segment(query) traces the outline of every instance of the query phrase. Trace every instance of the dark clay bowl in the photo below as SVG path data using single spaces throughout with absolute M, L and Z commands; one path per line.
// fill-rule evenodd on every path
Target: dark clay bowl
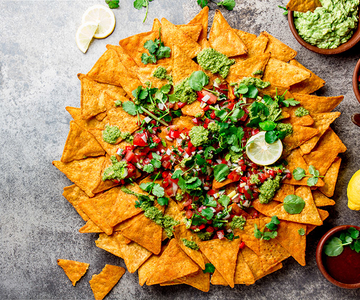
M 359 60 L 356 65 L 353 74 L 352 82 L 353 84 L 353 90 L 356 97 L 360 104 L 360 94 L 359 87 L 360 81 L 359 83 L 360 69 L 360 60 Z
M 288 20 L 290 29 L 296 40 L 303 46 L 309 50 L 310 50 L 317 53 L 325 55 L 331 55 L 338 54 L 344 52 L 348 50 L 357 44 L 360 40 L 360 27 L 359 25 L 350 40 L 345 43 L 334 49 L 322 49 L 307 43 L 301 38 L 296 29 L 294 23 L 294 16 L 293 11 L 289 11 L 288 16 Z
M 351 289 L 355 289 L 360 288 L 360 282 L 355 284 L 349 284 L 340 282 L 331 277 L 326 270 L 326 269 L 323 262 L 323 249 L 325 244 L 327 240 L 335 234 L 341 231 L 347 230 L 348 228 L 353 227 L 360 231 L 360 227 L 351 225 L 340 225 L 342 226 L 337 226 L 328 231 L 320 240 L 317 246 L 316 255 L 316 261 L 319 269 L 322 274 L 328 281 L 337 286 L 342 288 Z

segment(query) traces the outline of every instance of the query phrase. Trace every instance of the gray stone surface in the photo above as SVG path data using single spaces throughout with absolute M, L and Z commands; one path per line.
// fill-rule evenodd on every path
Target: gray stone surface
M 130 0 L 121 0 L 121 8 L 114 11 L 117 18 L 117 26 L 114 33 L 106 40 L 95 40 L 85 56 L 77 49 L 74 37 L 84 11 L 92 4 L 103 4 L 103 0 L 39 1 L 18 1 L 0 0 L 0 7 L 0 192 L 0 237 L 0 299 L 94 299 L 88 283 L 93 274 L 99 273 L 106 263 L 124 266 L 123 261 L 95 246 L 96 234 L 79 234 L 78 229 L 84 224 L 73 208 L 62 196 L 62 188 L 71 184 L 50 162 L 60 158 L 68 132 L 70 117 L 64 106 L 80 106 L 80 84 L 76 76 L 78 72 L 86 73 L 105 50 L 105 44 L 117 44 L 121 38 L 151 29 L 152 19 L 164 17 L 176 24 L 186 23 L 200 10 L 195 0 L 154 0 L 150 5 L 148 20 L 143 25 L 142 21 L 145 11 L 135 11 Z M 336 205 L 329 209 L 330 217 L 322 228 L 317 228 L 308 238 L 306 267 L 301 267 L 291 258 L 285 261 L 283 269 L 261 280 L 251 287 L 237 286 L 233 289 L 213 286 L 207 295 L 187 286 L 161 287 L 139 287 L 136 274 L 126 273 L 106 299 L 187 299 L 191 298 L 228 299 L 359 299 L 360 291 L 343 290 L 328 283 L 321 275 L 316 266 L 315 257 L 316 245 L 321 235 L 334 225 L 347 224 L 359 224 L 359 213 L 349 210 L 346 205 L 346 185 L 353 173 L 360 168 L 360 129 L 351 123 L 350 117 L 353 112 L 360 111 L 352 90 L 351 79 L 354 66 L 359 57 L 360 44 L 348 53 L 332 57 L 321 56 L 303 49 L 291 35 L 286 19 L 277 5 L 287 3 L 271 0 L 238 0 L 234 12 L 222 11 L 230 24 L 236 28 L 257 34 L 265 30 L 272 34 L 298 51 L 298 60 L 328 82 L 318 95 L 345 95 L 345 101 L 337 108 L 343 115 L 332 125 L 349 149 L 344 155 L 335 197 Z M 57 258 L 73 259 L 90 263 L 90 268 L 84 278 L 74 288 L 56 263 Z M 211 4 L 211 19 L 216 5 Z

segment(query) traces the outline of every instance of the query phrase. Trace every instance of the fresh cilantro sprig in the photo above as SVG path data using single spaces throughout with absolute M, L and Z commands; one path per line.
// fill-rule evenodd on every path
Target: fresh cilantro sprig
M 324 177 L 325 176 L 320 176 L 320 174 L 318 170 L 317 171 L 313 165 L 310 165 L 309 168 L 309 173 L 312 175 L 306 175 L 306 173 L 304 169 L 299 167 L 293 170 L 293 175 L 294 179 L 299 181 L 303 179 L 305 177 L 309 177 L 307 181 L 307 185 L 311 187 L 311 186 L 315 186 L 318 182 L 318 180 L 320 177 Z
M 214 265 L 210 263 L 206 263 L 205 266 L 205 270 L 204 268 L 203 273 L 214 273 L 215 271 L 215 267 Z
M 105 1 L 108 5 L 110 9 L 114 9 L 119 7 L 119 0 L 105 0 Z
M 345 246 L 349 245 L 351 249 L 357 252 L 358 253 L 360 253 L 360 242 L 359 231 L 354 228 L 355 227 L 351 227 L 346 231 L 342 232 L 339 237 L 334 237 L 332 238 L 325 244 L 324 249 L 324 253 L 328 256 L 336 256 L 340 255 L 343 251 Z
M 266 228 L 270 230 L 271 231 L 265 231 L 265 227 L 263 231 L 261 231 L 259 230 L 256 224 L 255 225 L 254 234 L 255 238 L 260 239 L 266 240 L 268 241 L 269 240 L 277 237 L 277 232 L 278 226 L 280 223 L 279 218 L 278 220 L 277 216 L 273 216 L 271 219 L 271 221 L 265 225 Z
M 151 2 L 154 0 L 135 0 L 134 3 L 134 7 L 138 10 L 142 9 L 144 7 L 146 8 L 146 12 L 145 17 L 143 21 L 143 23 L 146 21 L 148 13 L 149 2 Z
M 150 55 L 146 53 L 142 53 L 141 58 L 142 63 L 146 65 L 146 64 L 151 63 L 155 64 L 157 61 L 161 59 L 170 57 L 171 53 L 171 48 L 165 46 L 161 39 L 161 27 L 159 30 L 159 39 L 155 38 L 153 42 L 153 40 L 147 40 L 144 44 L 144 48 L 148 50 L 150 54 Z
M 278 5 L 278 7 L 284 10 L 283 15 L 286 16 L 288 15 L 288 9 L 285 7 Z
M 197 3 L 203 8 L 209 4 L 209 2 L 211 2 L 215 3 L 219 6 L 223 6 L 225 8 L 230 11 L 233 10 L 236 4 L 235 0 L 224 0 L 217 3 L 215 1 L 209 0 L 197 0 Z

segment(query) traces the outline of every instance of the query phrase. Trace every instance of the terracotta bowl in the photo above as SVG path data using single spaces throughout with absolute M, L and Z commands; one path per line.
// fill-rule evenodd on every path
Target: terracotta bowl
M 360 81 L 359 83 L 360 69 L 360 59 L 357 63 L 353 73 L 352 84 L 353 82 L 353 90 L 356 97 L 360 104 L 360 92 L 359 87 Z
M 337 48 L 333 49 L 322 49 L 307 43 L 301 38 L 296 29 L 294 23 L 294 16 L 293 11 L 289 11 L 288 16 L 288 20 L 290 29 L 296 40 L 303 46 L 309 50 L 310 50 L 317 53 L 325 55 L 331 55 L 338 54 L 344 52 L 348 50 L 357 44 L 360 40 L 360 26 L 358 26 L 351 39 Z M 360 17 L 360 13 L 359 11 L 359 15 Z
M 335 234 L 341 231 L 347 230 L 348 228 L 353 227 L 360 231 L 360 227 L 351 225 L 340 225 L 342 226 L 337 226 L 328 231 L 320 240 L 317 246 L 316 255 L 316 261 L 319 269 L 322 274 L 328 281 L 337 286 L 342 288 L 351 289 L 355 289 L 360 288 L 360 282 L 355 284 L 349 284 L 340 282 L 336 280 L 328 274 L 324 265 L 323 260 L 323 249 L 325 244 L 327 240 Z

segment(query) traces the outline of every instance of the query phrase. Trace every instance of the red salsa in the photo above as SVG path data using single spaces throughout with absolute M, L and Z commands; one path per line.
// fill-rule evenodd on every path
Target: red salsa
M 323 258 L 325 265 L 327 271 L 331 277 L 340 282 L 350 284 L 360 283 L 360 254 L 355 251 L 350 249 L 350 247 L 346 246 L 341 254 L 337 256 L 332 257 L 324 254 Z

